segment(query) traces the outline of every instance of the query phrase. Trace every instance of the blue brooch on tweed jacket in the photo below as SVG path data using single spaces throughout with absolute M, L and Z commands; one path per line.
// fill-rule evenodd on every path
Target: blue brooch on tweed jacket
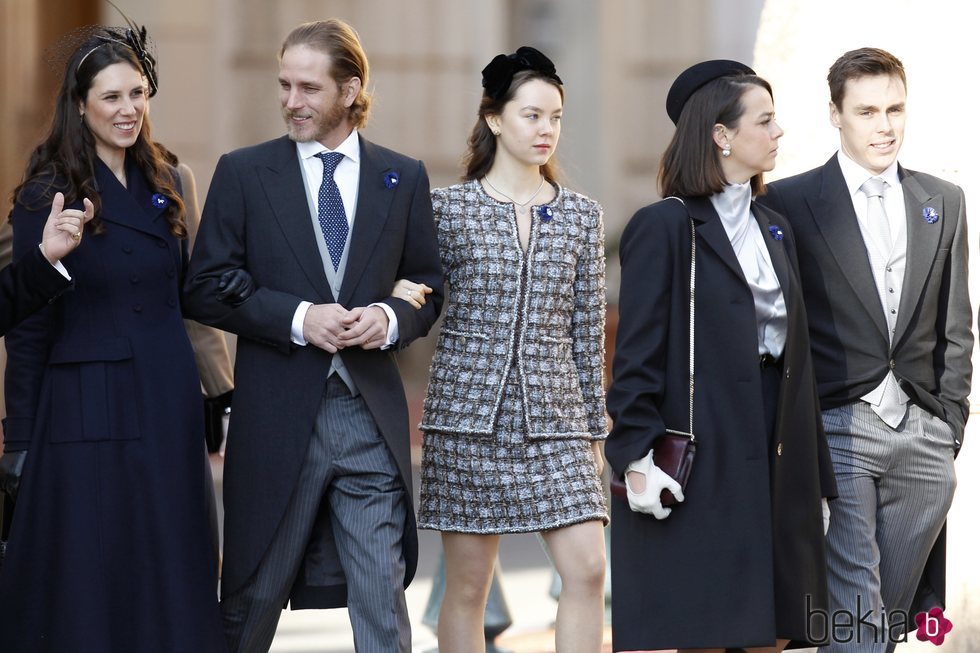
M 928 206 L 923 209 L 922 213 L 925 221 L 929 224 L 933 224 L 937 222 L 940 218 L 939 213 L 932 207 Z
M 538 208 L 538 216 L 541 221 L 546 223 L 551 221 L 554 216 L 554 212 L 552 208 L 546 205 Z

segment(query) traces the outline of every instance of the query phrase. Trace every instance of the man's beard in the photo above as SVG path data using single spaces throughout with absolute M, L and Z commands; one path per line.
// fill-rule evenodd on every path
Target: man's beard
M 291 119 L 293 112 L 284 108 L 282 112 L 287 125 L 287 133 L 290 139 L 296 142 L 304 142 L 319 141 L 342 124 L 349 114 L 349 109 L 344 106 L 342 99 L 338 98 L 334 105 L 323 115 L 311 117 L 309 123 L 304 123 L 301 127 L 292 123 Z

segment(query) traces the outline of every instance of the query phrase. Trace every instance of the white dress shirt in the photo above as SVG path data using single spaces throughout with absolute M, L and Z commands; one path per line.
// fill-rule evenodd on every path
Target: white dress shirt
M 297 152 L 306 187 L 310 192 L 309 203 L 318 211 L 319 189 L 323 180 L 323 162 L 316 156 L 322 152 L 338 152 L 345 155 L 333 173 L 343 203 L 349 226 L 348 242 L 353 231 L 359 186 L 360 168 L 360 148 L 357 130 L 352 130 L 351 134 L 334 150 L 330 150 L 317 141 L 297 142 Z M 302 301 L 294 313 L 291 328 L 291 339 L 295 344 L 303 346 L 307 344 L 303 331 L 306 314 L 312 302 Z M 388 329 L 385 343 L 381 349 L 390 348 L 398 339 L 398 326 L 397 317 L 389 306 L 381 302 L 369 304 L 382 308 L 388 317 Z M 324 238 L 321 232 L 317 231 L 317 237 Z

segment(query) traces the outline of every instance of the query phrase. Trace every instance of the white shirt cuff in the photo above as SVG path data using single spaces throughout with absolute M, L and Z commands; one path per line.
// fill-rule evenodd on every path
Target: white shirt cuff
M 291 328 L 291 339 L 293 343 L 304 347 L 308 344 L 304 336 L 304 323 L 307 312 L 313 303 L 306 301 L 301 301 L 294 313 Z
M 65 278 L 65 279 L 71 281 L 71 277 L 67 270 L 64 266 L 60 260 L 50 264 Z M 42 255 L 44 254 L 43 244 L 39 242 L 38 246 L 41 251 Z
M 380 349 L 387 349 L 391 347 L 397 342 L 399 335 L 399 331 L 397 318 L 392 308 L 388 305 L 384 303 L 379 302 L 370 304 L 369 307 L 373 306 L 377 306 L 383 309 L 388 318 L 388 325 L 387 338 L 385 343 Z

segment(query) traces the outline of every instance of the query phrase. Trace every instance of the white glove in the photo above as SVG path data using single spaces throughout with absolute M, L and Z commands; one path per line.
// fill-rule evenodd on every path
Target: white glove
M 827 498 L 822 498 L 821 500 L 823 521 L 824 532 L 825 537 L 829 529 L 831 512 L 830 514 L 829 502 Z
M 685 500 L 680 484 L 654 464 L 652 449 L 645 458 L 630 463 L 626 470 L 626 481 L 628 502 L 633 511 L 652 515 L 659 520 L 665 519 L 673 510 L 663 506 L 660 498 L 662 490 L 667 489 L 679 503 Z M 629 482 L 629 472 L 635 472 L 643 474 L 646 478 L 646 485 L 643 493 L 635 493 Z

